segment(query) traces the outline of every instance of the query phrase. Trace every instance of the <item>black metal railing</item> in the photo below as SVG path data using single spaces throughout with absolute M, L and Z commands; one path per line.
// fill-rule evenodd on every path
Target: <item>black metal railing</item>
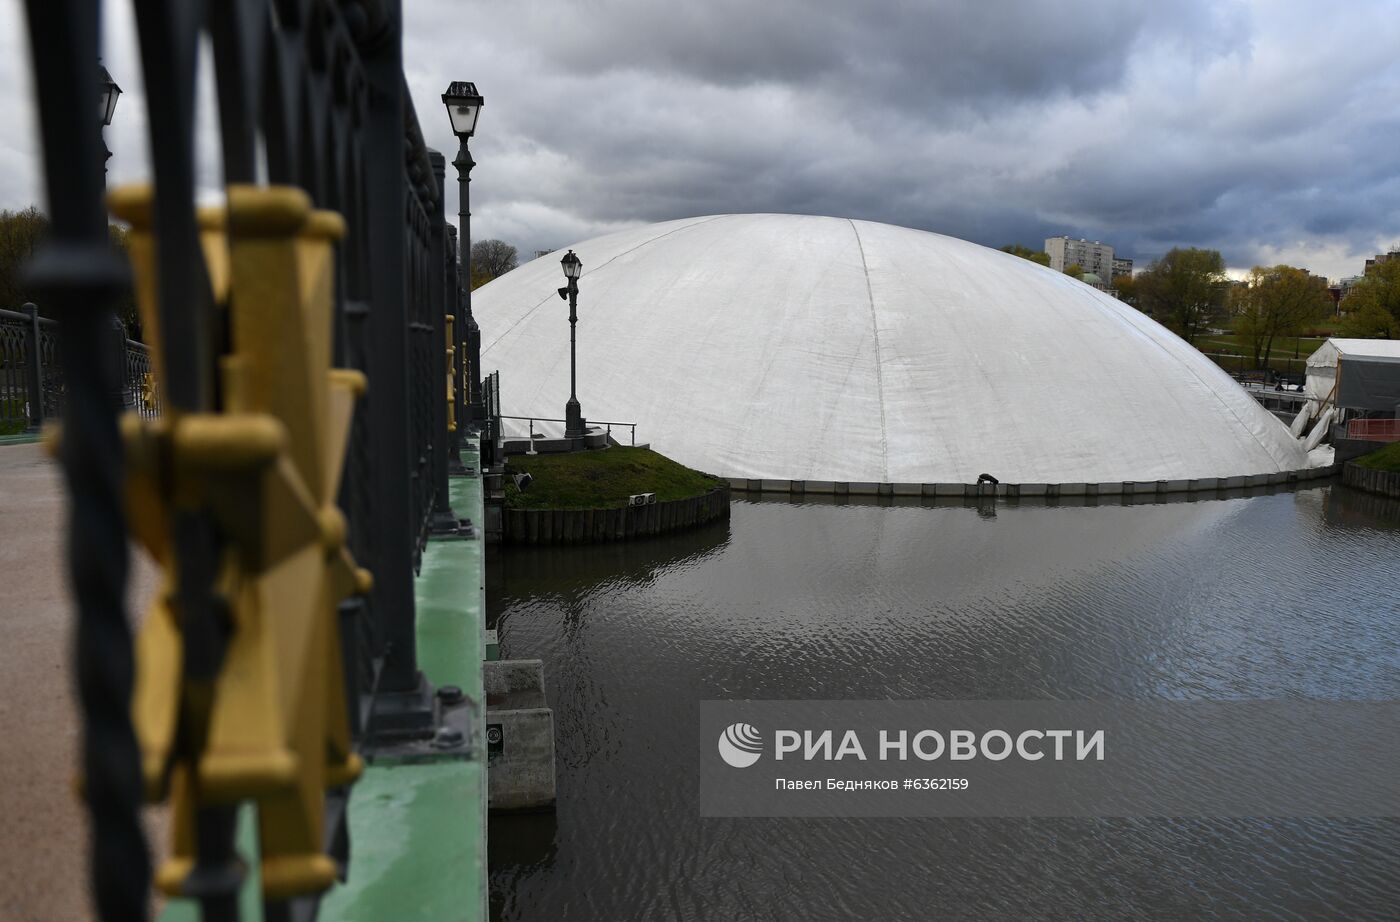
M 494 371 L 484 378 L 482 384 L 482 400 L 484 412 L 489 419 L 501 419 L 500 396 L 500 388 L 499 371 Z
M 44 422 L 63 419 L 67 389 L 60 353 L 61 323 L 51 318 L 39 316 L 34 304 L 26 304 L 21 312 L 0 309 L 0 435 L 37 430 Z M 111 346 L 122 374 L 116 393 L 117 404 L 150 419 L 160 413 L 160 401 L 148 348 L 144 343 L 126 338 L 124 327 L 113 317 Z
M 562 425 L 567 423 L 567 419 L 535 416 L 504 416 L 496 414 L 497 418 L 505 420 L 527 421 L 527 433 L 526 437 L 532 444 L 537 439 L 562 437 L 562 431 L 560 436 L 548 436 L 535 432 L 535 422 L 557 423 Z M 613 427 L 629 430 L 629 446 L 636 446 L 636 423 L 615 421 L 597 421 L 589 419 L 586 423 L 589 429 L 601 428 L 605 430 L 605 435 L 611 442 Z
M 355 409 L 339 498 L 354 560 L 373 574 L 372 589 L 341 604 L 341 641 L 351 729 L 359 747 L 391 721 L 398 732 L 432 731 L 433 694 L 417 668 L 413 579 L 423 544 L 434 523 L 451 520 L 445 491 L 448 446 L 444 355 L 449 344 L 465 356 L 457 268 L 446 251 L 440 162 L 425 145 L 402 69 L 402 0 L 243 0 L 191 5 L 169 0 L 135 4 L 153 174 L 154 315 L 142 324 L 161 349 L 159 381 L 146 346 L 126 342 L 119 369 L 111 358 L 111 301 L 127 286 L 127 272 L 108 242 L 100 130 L 88 106 L 74 105 L 96 85 L 101 0 L 26 0 L 47 187 L 51 237 L 32 268 L 33 283 L 58 320 L 0 313 L 0 419 L 64 416 L 62 455 L 71 496 L 68 543 L 78 607 L 77 668 L 84 714 L 84 787 L 92 823 L 93 898 L 103 920 L 145 918 L 150 875 L 139 825 L 140 769 L 130 718 L 133 648 L 124 607 L 128 539 L 122 495 L 123 453 L 113 401 L 144 415 L 222 414 L 221 362 L 233 348 L 205 260 L 195 208 L 196 73 L 203 40 L 212 47 L 223 176 L 228 187 L 267 182 L 304 189 L 315 207 L 336 211 L 346 223 L 337 251 L 333 320 L 335 365 L 364 372 L 370 387 Z M 229 541 L 210 509 L 185 503 L 167 521 L 174 574 L 169 604 L 180 613 L 182 680 L 207 687 L 218 677 L 232 628 L 214 582 Z M 200 899 L 205 919 L 237 919 L 238 862 L 232 848 L 232 807 L 201 805 L 192 815 L 194 863 L 188 894 Z M 326 842 L 335 859 L 347 860 L 343 791 L 328 795 Z M 268 919 L 314 916 L 315 896 L 268 902 Z M 172 761 L 197 765 L 200 740 L 182 729 Z M 499 414 L 499 379 L 493 375 L 484 395 L 492 416 Z M 445 343 L 448 311 L 458 315 L 454 344 Z M 179 707 L 202 699 L 187 693 Z

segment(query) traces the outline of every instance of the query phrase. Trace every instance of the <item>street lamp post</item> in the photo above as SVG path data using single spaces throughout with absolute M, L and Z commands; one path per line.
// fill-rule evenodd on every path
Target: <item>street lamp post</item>
M 126 352 L 127 331 L 119 316 L 113 311 L 109 318 L 115 358 L 116 403 L 119 410 L 130 409 L 134 404 L 134 397 L 127 385 Z M 102 181 L 104 189 L 106 184 L 107 163 L 113 155 L 105 141 L 105 128 L 110 126 L 118 99 L 122 91 L 103 64 L 99 64 L 99 118 L 101 127 L 99 134 L 103 157 L 103 174 Z
M 566 404 L 566 419 L 565 438 L 575 442 L 574 447 L 579 447 L 578 442 L 584 438 L 585 428 L 580 405 L 576 395 L 576 338 L 578 279 L 581 274 L 582 262 L 570 249 L 561 262 L 567 282 L 566 286 L 558 290 L 560 297 L 568 299 L 570 310 L 569 314 L 570 330 L 570 397 Z
M 471 246 L 469 196 L 470 173 L 475 164 L 468 149 L 484 100 L 472 82 L 455 81 L 441 97 L 448 110 L 453 132 L 459 139 L 459 151 L 453 162 L 459 177 L 459 236 L 461 273 L 463 281 L 461 299 L 463 314 L 458 325 L 464 343 L 457 344 L 458 354 L 465 356 L 467 375 L 467 423 L 478 426 L 484 416 L 481 391 L 480 355 L 480 329 L 473 316 L 471 302 Z
M 118 98 L 122 92 L 105 67 L 99 63 L 99 99 L 101 124 L 104 129 L 110 126 Z M 107 146 L 104 137 L 102 139 L 103 155 L 104 185 L 107 168 L 106 164 L 113 154 Z

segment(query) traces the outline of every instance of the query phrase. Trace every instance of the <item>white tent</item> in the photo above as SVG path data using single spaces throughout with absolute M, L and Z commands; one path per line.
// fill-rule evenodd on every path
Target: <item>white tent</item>
M 583 263 L 578 312 L 578 397 L 589 420 L 636 421 L 639 440 L 690 466 L 731 477 L 909 483 L 972 482 L 984 471 L 1008 483 L 1062 483 L 1207 478 L 1305 469 L 1306 453 L 1283 425 L 1200 352 L 1130 306 L 1060 273 L 1014 256 L 946 236 L 881 224 L 824 217 L 752 214 L 699 217 L 631 229 L 573 245 Z M 561 417 L 569 391 L 568 310 L 555 291 L 563 282 L 558 253 L 529 262 L 473 293 L 473 305 L 482 333 L 482 370 L 500 370 L 504 414 Z
M 1306 395 L 1320 406 L 1330 405 L 1348 409 L 1375 411 L 1393 411 L 1400 402 L 1400 340 L 1330 338 L 1307 358 Z

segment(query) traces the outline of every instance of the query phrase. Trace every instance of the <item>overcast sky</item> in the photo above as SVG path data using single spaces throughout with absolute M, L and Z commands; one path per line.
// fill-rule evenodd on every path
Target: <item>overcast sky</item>
M 1063 233 L 1105 240 L 1141 264 L 1179 244 L 1221 249 L 1232 269 L 1285 260 L 1335 278 L 1360 272 L 1363 258 L 1400 240 L 1400 0 L 1169 0 L 714 0 L 688 4 L 649 0 L 406 0 L 406 70 L 427 141 L 452 157 L 456 147 L 439 96 L 451 79 L 474 80 L 487 100 L 472 149 L 475 238 L 499 237 L 529 254 L 630 225 L 719 212 L 786 212 L 848 216 L 932 230 L 994 246 L 1017 241 L 1039 247 L 1047 235 Z M 0 207 L 22 207 L 40 199 L 21 4 L 0 6 Z M 116 2 L 107 20 L 107 64 L 125 91 L 108 138 L 115 182 L 143 176 L 147 159 L 141 85 L 127 3 Z M 201 180 L 213 193 L 219 169 L 210 144 Z

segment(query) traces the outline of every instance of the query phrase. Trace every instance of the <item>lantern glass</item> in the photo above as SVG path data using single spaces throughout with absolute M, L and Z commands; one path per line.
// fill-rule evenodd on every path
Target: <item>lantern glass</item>
M 112 78 L 104 66 L 99 65 L 99 116 L 103 127 L 110 126 L 118 98 L 122 91 Z
M 443 103 L 447 107 L 453 132 L 460 137 L 470 138 L 474 133 L 480 110 L 485 102 L 477 91 L 473 83 L 459 81 L 451 84 L 442 97 Z
M 581 261 L 571 250 L 563 257 L 561 261 L 565 277 L 570 280 L 575 280 L 580 277 L 582 265 Z

